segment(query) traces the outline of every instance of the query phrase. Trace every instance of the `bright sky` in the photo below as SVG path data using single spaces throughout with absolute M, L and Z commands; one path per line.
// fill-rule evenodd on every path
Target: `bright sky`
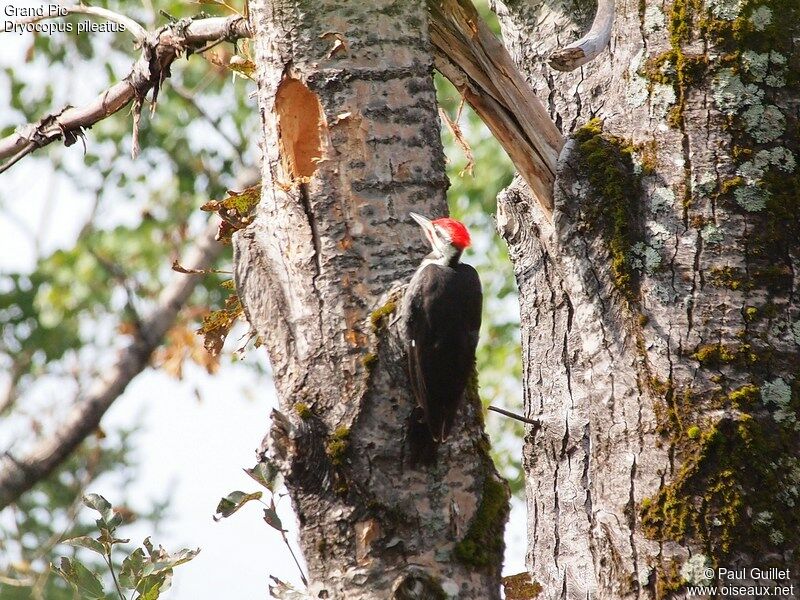
M 254 452 L 268 428 L 270 411 L 276 400 L 272 383 L 264 377 L 258 378 L 248 369 L 228 364 L 213 378 L 196 368 L 189 368 L 182 383 L 158 372 L 148 371 L 139 376 L 103 419 L 105 429 L 141 422 L 137 455 L 141 468 L 130 494 L 134 506 L 146 506 L 151 498 L 162 498 L 170 489 L 170 513 L 165 529 L 154 534 L 155 541 L 174 551 L 181 547 L 202 548 L 197 559 L 177 569 L 172 590 L 165 597 L 172 600 L 260 599 L 266 597 L 269 574 L 299 584 L 297 572 L 278 534 L 263 522 L 258 504 L 252 503 L 230 518 L 216 524 L 211 518 L 219 498 L 234 490 L 252 491 L 258 488 L 241 469 L 254 465 Z M 55 156 L 79 165 L 82 155 L 80 144 L 69 149 L 52 147 L 27 158 L 0 177 L 0 272 L 32 268 L 35 259 L 30 232 L 40 232 L 44 255 L 59 247 L 71 247 L 92 202 L 73 187 L 66 178 L 54 178 L 50 165 Z M 525 508 L 516 502 L 507 532 L 506 574 L 524 570 L 525 536 Z M 0 65 L 12 63 L 19 50 L 4 36 L 0 42 Z M 293 540 L 296 526 L 287 497 L 279 504 L 279 512 Z M 112 503 L 122 492 L 102 480 L 92 491 L 105 495 Z M 135 542 L 153 533 L 136 524 L 123 533 Z M 14 433 L 0 429 L 0 447 L 4 448 Z M 9 103 L 8 90 L 0 90 L 0 113 Z M 241 398 L 238 389 L 249 389 L 250 399 Z M 193 388 L 202 389 L 202 402 L 196 399 Z M 6 383 L 0 373 L 0 389 Z

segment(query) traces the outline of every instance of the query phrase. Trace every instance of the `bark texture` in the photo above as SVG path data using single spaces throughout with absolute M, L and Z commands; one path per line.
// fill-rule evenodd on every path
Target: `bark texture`
M 249 320 L 268 349 L 282 410 L 274 414 L 265 457 L 283 470 L 300 525 L 300 541 L 309 569 L 312 598 L 498 598 L 503 526 L 507 515 L 507 488 L 497 475 L 488 456 L 479 403 L 474 388 L 451 440 L 439 449 L 437 464 L 423 468 L 410 466 L 409 419 L 413 406 L 394 319 L 397 297 L 387 297 L 389 290 L 408 279 L 427 250 L 408 211 L 434 216 L 446 214 L 444 162 L 434 90 L 424 2 L 362 1 L 251 2 L 258 71 L 258 97 L 263 127 L 263 194 L 254 222 L 235 239 L 235 281 Z
M 556 182 L 552 226 L 538 209 L 525 184 L 519 181 L 500 197 L 497 222 L 510 247 L 521 296 L 527 416 L 541 418 L 544 427 L 525 441 L 529 520 L 529 568 L 548 598 L 684 598 L 687 584 L 704 583 L 704 567 L 777 567 L 791 570 L 789 582 L 738 580 L 736 584 L 796 584 L 800 571 L 797 506 L 800 487 L 797 411 L 800 406 L 798 293 L 798 102 L 798 3 L 774 1 L 678 0 L 671 3 L 620 1 L 609 50 L 576 72 L 559 74 L 546 65 L 552 51 L 584 33 L 594 17 L 588 2 L 529 0 L 495 4 L 507 47 L 565 134 L 576 134 L 561 154 Z

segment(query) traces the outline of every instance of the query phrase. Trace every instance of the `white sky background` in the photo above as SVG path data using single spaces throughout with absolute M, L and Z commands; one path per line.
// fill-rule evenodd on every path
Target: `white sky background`
M 150 369 L 135 379 L 123 396 L 117 400 L 101 424 L 106 430 L 141 422 L 136 442 L 139 473 L 129 493 L 134 508 L 147 506 L 152 499 L 160 499 L 171 489 L 170 507 L 163 531 L 154 534 L 154 540 L 172 551 L 181 547 L 202 548 L 199 557 L 176 569 L 172 590 L 164 596 L 170 600 L 259 599 L 267 597 L 268 574 L 299 584 L 296 568 L 278 534 L 263 522 L 258 503 L 252 503 L 233 516 L 216 524 L 211 518 L 219 498 L 234 490 L 253 491 L 259 488 L 241 469 L 254 465 L 255 451 L 268 428 L 269 412 L 276 401 L 273 384 L 264 376 L 259 377 L 246 368 L 226 364 L 216 376 L 208 376 L 201 369 L 189 367 L 182 382 Z M 57 143 L 26 158 L 0 177 L 0 281 L 3 272 L 32 269 L 35 253 L 28 231 L 39 232 L 44 243 L 39 250 L 44 256 L 58 248 L 71 248 L 93 200 L 74 189 L 68 179 L 54 174 L 51 165 L 56 157 L 79 164 L 82 158 L 81 143 L 67 149 Z M 524 571 L 525 535 L 525 507 L 515 502 L 506 537 L 508 543 L 505 574 Z M 27 39 L 0 33 L 0 68 L 16 62 Z M 279 513 L 293 540 L 297 528 L 286 497 L 279 503 Z M 111 502 L 122 493 L 110 481 L 100 481 L 91 491 L 105 495 Z M 85 76 L 71 103 L 78 104 L 97 93 Z M 135 543 L 154 532 L 135 524 L 121 532 Z M 4 450 L 15 434 L 0 425 L 0 450 Z M 0 89 L 0 116 L 9 104 L 8 90 Z M 125 214 L 106 214 L 104 220 L 125 221 Z M 193 389 L 202 389 L 202 402 L 197 399 Z M 249 400 L 239 393 L 240 388 L 249 390 Z M 5 384 L 5 374 L 0 373 L 0 390 Z M 250 360 L 266 361 L 263 354 Z M 87 132 L 87 144 L 91 144 L 92 132 Z

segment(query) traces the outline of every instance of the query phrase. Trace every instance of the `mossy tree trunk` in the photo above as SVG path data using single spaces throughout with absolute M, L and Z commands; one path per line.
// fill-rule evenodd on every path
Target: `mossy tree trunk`
M 268 350 L 280 401 L 265 447 L 264 457 L 283 471 L 300 525 L 300 542 L 309 570 L 312 598 L 498 598 L 508 491 L 490 463 L 477 396 L 473 393 L 452 439 L 440 450 L 434 466 L 410 465 L 409 416 L 413 407 L 388 290 L 407 281 L 426 251 L 417 226 L 407 217 L 410 210 L 435 217 L 446 213 L 444 159 L 440 137 L 424 2 L 341 0 L 289 1 L 251 0 L 257 61 L 258 99 L 263 128 L 263 194 L 254 222 L 235 237 L 235 282 L 249 320 Z
M 508 48 L 565 134 L 573 134 L 560 159 L 553 221 L 540 212 L 524 184 L 516 183 L 499 198 L 498 224 L 510 247 L 521 295 L 526 407 L 530 417 L 541 417 L 544 426 L 526 439 L 525 460 L 529 514 L 529 568 L 547 598 L 683 598 L 688 584 L 703 583 L 705 567 L 777 567 L 791 570 L 791 581 L 759 581 L 766 585 L 798 583 L 800 575 L 800 468 L 797 412 L 800 407 L 800 167 L 800 5 L 794 0 L 683 0 L 663 3 L 620 0 L 609 51 L 576 72 L 560 73 L 546 65 L 549 52 L 580 35 L 592 21 L 589 3 L 567 0 L 524 0 L 495 4 Z

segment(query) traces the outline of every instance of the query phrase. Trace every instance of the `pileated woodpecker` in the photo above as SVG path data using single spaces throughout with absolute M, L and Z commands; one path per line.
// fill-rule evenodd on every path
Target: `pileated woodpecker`
M 426 256 L 407 287 L 403 300 L 403 309 L 406 325 L 406 346 L 410 379 L 414 396 L 424 415 L 424 419 L 434 441 L 439 442 L 446 440 L 452 429 L 457 412 L 464 399 L 465 389 L 473 369 L 481 319 L 482 291 L 479 277 L 474 267 L 460 262 L 461 253 L 470 245 L 470 236 L 466 227 L 458 221 L 450 218 L 441 218 L 433 221 L 413 212 L 409 215 L 420 225 L 432 247 L 432 252 Z

